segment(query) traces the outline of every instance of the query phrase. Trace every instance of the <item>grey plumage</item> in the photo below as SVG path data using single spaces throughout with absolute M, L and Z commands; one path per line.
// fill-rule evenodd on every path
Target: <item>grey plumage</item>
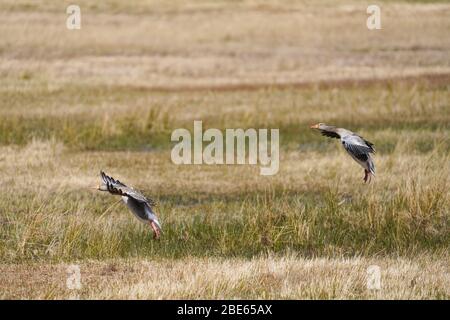
M 370 180 L 371 176 L 375 174 L 375 166 L 371 154 L 375 153 L 374 144 L 351 131 L 343 128 L 338 128 L 334 126 L 330 126 L 320 123 L 315 125 L 311 126 L 311 128 L 320 130 L 321 134 L 328 137 L 340 139 L 342 144 L 344 148 L 351 157 L 359 164 L 364 168 L 365 174 L 364 181 Z
M 122 196 L 123 201 L 137 218 L 142 222 L 149 223 L 155 233 L 155 237 L 159 237 L 161 230 L 161 226 L 155 213 L 154 212 L 152 207 L 155 206 L 155 202 L 151 199 L 146 198 L 142 193 L 107 175 L 102 170 L 100 173 L 102 180 L 102 184 L 98 188 L 98 190 L 107 191 L 112 194 Z

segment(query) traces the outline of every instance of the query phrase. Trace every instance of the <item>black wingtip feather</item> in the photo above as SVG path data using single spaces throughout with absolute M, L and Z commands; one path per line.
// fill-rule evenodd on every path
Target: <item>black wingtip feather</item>
M 374 154 L 375 152 L 374 144 L 371 142 L 367 140 L 363 139 L 364 141 L 371 150 Z
M 340 137 L 340 135 L 334 132 L 327 131 L 321 130 L 321 134 L 324 136 L 332 138 L 336 138 L 339 139 Z

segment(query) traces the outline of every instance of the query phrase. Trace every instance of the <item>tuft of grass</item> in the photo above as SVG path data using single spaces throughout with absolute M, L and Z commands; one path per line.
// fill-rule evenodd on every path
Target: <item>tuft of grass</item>
M 141 257 L 166 257 L 176 258 L 188 256 L 252 257 L 267 252 L 297 251 L 304 256 L 342 256 L 390 254 L 411 255 L 424 251 L 431 252 L 446 248 L 450 240 L 448 232 L 449 224 L 448 210 L 449 200 L 447 192 L 448 182 L 442 179 L 432 187 L 420 185 L 415 180 L 408 180 L 393 190 L 387 190 L 376 196 L 358 195 L 349 201 L 336 190 L 332 189 L 300 194 L 274 189 L 256 193 L 243 193 L 224 200 L 222 196 L 214 196 L 182 206 L 179 199 L 165 196 L 159 209 L 163 215 L 164 233 L 161 240 L 154 241 L 148 228 L 135 222 L 123 204 L 116 204 L 108 214 L 102 211 L 111 209 L 109 203 L 110 197 L 94 200 L 86 193 L 76 194 L 69 192 L 46 196 L 41 195 L 16 197 L 9 203 L 8 208 L 15 208 L 14 213 L 4 208 L 7 213 L 1 226 L 1 257 L 3 261 L 17 262 L 38 260 L 69 261 L 73 259 L 95 259 Z

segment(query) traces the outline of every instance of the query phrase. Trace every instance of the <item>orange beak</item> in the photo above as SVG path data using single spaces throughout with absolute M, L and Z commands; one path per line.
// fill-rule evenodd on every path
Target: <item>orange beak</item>
M 314 124 L 316 125 L 311 125 L 310 128 L 313 129 L 318 129 L 319 128 L 319 124 Z

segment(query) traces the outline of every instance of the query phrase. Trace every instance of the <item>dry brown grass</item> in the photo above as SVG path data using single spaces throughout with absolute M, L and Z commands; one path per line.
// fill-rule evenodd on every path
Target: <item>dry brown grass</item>
M 204 1 L 182 5 L 166 5 L 162 3 L 141 1 L 132 6 L 115 1 L 106 1 L 101 5 L 80 1 L 83 17 L 81 31 L 71 32 L 65 28 L 64 4 L 44 1 L 38 5 L 27 1 L 2 3 L 0 49 L 2 53 L 0 71 L 9 80 L 3 85 L 16 87 L 24 75 L 34 81 L 42 80 L 53 90 L 64 84 L 80 83 L 154 87 L 174 87 L 217 86 L 233 84 L 284 83 L 353 78 L 361 79 L 432 73 L 450 73 L 450 41 L 446 34 L 450 27 L 448 16 L 450 9 L 449 4 L 399 4 L 386 1 L 381 4 L 383 29 L 377 32 L 369 31 L 365 25 L 367 15 L 365 4 L 355 1 L 312 2 L 272 1 L 268 2 L 246 1 L 239 3 L 214 2 Z M 29 9 L 23 4 L 28 2 Z
M 178 260 L 118 260 L 99 262 L 84 262 L 79 264 L 81 276 L 81 290 L 67 289 L 66 280 L 69 275 L 67 264 L 55 264 L 7 265 L 0 266 L 0 298 L 55 299 L 220 299 L 376 299 L 448 299 L 450 282 L 448 254 L 442 254 L 438 260 L 425 256 L 418 256 L 413 259 L 393 258 L 370 258 L 330 259 L 324 258 L 306 259 L 287 254 L 283 257 L 261 257 L 248 260 L 238 259 L 185 258 Z M 379 266 L 381 271 L 381 290 L 367 288 L 368 273 L 367 268 L 374 265 Z
M 449 299 L 449 279 L 450 137 L 450 70 L 449 5 L 381 1 L 383 31 L 367 31 L 365 6 L 357 1 L 245 1 L 229 3 L 225 1 L 134 1 L 78 1 L 82 11 L 82 30 L 69 32 L 65 27 L 65 4 L 49 0 L 0 2 L 0 193 L 0 298 L 67 298 L 320 298 Z M 193 120 L 203 120 L 204 128 L 279 128 L 281 137 L 280 172 L 272 177 L 261 177 L 257 166 L 175 166 L 170 160 L 170 132 L 178 127 L 192 128 Z M 160 242 L 152 241 L 147 228 L 135 221 L 125 207 L 106 194 L 95 193 L 88 188 L 97 183 L 100 168 L 156 198 L 165 233 Z M 377 176 L 371 185 L 362 184 L 362 171 L 344 152 L 340 145 L 312 133 L 307 124 L 320 121 L 350 128 L 375 143 Z M 72 292 L 65 288 L 67 264 L 81 265 L 83 290 Z M 366 268 L 373 263 L 382 267 L 382 291 L 371 291 L 366 289 Z

